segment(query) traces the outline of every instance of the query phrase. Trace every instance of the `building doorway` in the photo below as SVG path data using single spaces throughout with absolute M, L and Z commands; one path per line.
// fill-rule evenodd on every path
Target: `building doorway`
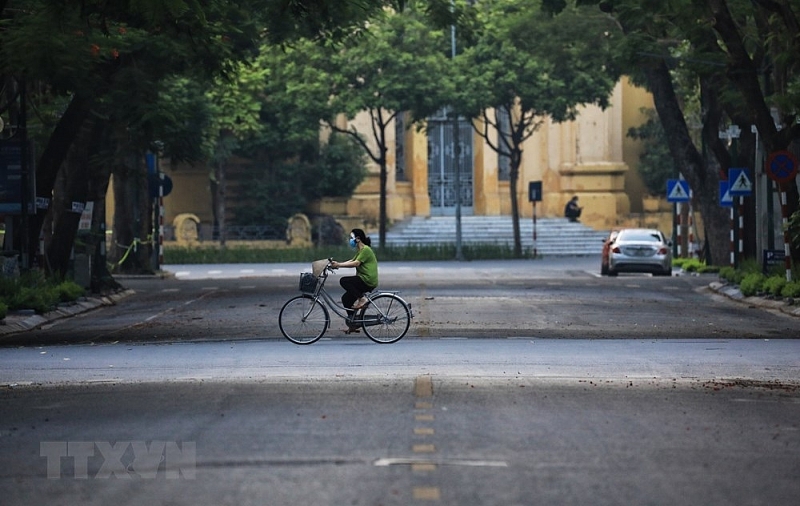
M 456 180 L 456 169 L 454 149 L 454 121 L 442 113 L 428 119 L 428 188 L 432 216 L 447 216 L 456 214 L 457 195 Z M 462 215 L 473 215 L 473 132 L 470 123 L 460 118 L 458 124 L 458 138 L 460 149 L 458 169 L 460 182 L 461 210 Z

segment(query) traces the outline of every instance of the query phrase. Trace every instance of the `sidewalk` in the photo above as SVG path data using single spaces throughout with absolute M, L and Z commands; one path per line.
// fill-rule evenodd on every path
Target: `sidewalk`
M 50 322 L 60 319 L 70 317 L 104 306 L 116 305 L 121 300 L 135 292 L 129 289 L 105 296 L 95 296 L 83 297 L 74 302 L 61 304 L 54 310 L 44 314 L 35 314 L 33 310 L 11 311 L 0 323 L 0 336 L 31 330 Z
M 747 305 L 751 307 L 757 307 L 777 310 L 783 313 L 791 316 L 800 317 L 800 305 L 795 304 L 782 300 L 776 300 L 765 297 L 755 296 L 745 297 L 741 292 L 737 286 L 718 281 L 708 284 L 711 290 L 728 298 Z

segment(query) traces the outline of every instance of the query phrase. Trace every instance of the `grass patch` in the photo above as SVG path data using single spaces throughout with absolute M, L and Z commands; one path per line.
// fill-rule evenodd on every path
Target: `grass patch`
M 686 272 L 709 273 L 716 273 L 720 272 L 720 266 L 710 266 L 705 264 L 705 262 L 695 258 L 675 258 L 673 261 L 673 266 L 680 268 Z
M 70 302 L 76 300 L 85 294 L 85 290 L 80 286 L 72 281 L 63 281 L 48 279 L 39 271 L 31 271 L 14 278 L 0 278 L 0 319 L 4 318 L 9 311 L 26 309 L 33 310 L 40 315 L 54 309 L 60 302 Z

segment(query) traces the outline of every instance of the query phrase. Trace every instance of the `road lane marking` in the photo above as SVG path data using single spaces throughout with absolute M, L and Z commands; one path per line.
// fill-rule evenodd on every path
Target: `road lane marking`
M 414 384 L 414 393 L 415 397 L 430 397 L 433 395 L 433 391 L 432 380 L 431 376 L 426 375 L 424 376 L 419 376 L 415 379 Z
M 486 467 L 505 468 L 509 467 L 508 462 L 500 460 L 476 459 L 440 459 L 408 458 L 398 457 L 396 458 L 383 458 L 377 459 L 372 463 L 376 467 L 403 466 L 425 465 L 444 466 L 477 467 Z
M 441 498 L 440 488 L 436 487 L 414 487 L 413 492 L 413 498 L 416 500 L 424 500 L 439 501 Z
M 415 501 L 441 501 L 441 491 L 435 482 L 439 481 L 435 472 L 438 466 L 430 460 L 406 460 L 402 463 L 410 465 L 412 473 L 424 474 L 426 478 L 420 481 L 426 482 L 412 487 L 412 496 Z M 414 379 L 413 393 L 415 398 L 415 409 L 425 411 L 433 409 L 432 399 L 433 395 L 433 384 L 431 375 L 421 375 Z M 412 444 L 412 453 L 417 454 L 435 454 L 437 450 L 435 445 L 431 443 L 419 444 Z M 423 426 L 415 426 L 413 430 L 414 437 L 427 438 L 435 435 L 435 429 L 427 424 Z M 415 422 L 434 422 L 434 415 L 426 412 L 419 412 L 414 415 Z M 380 462 L 376 461 L 375 465 L 392 465 L 402 462 L 398 460 L 385 459 Z
M 422 473 L 435 472 L 437 469 L 437 465 L 432 463 L 412 463 L 411 468 L 412 472 L 417 473 Z

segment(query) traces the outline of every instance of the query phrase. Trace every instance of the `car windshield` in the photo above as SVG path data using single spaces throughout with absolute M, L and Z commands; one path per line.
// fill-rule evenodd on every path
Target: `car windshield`
M 617 239 L 621 241 L 653 242 L 661 242 L 661 238 L 659 232 L 637 231 L 624 231 L 619 234 Z

